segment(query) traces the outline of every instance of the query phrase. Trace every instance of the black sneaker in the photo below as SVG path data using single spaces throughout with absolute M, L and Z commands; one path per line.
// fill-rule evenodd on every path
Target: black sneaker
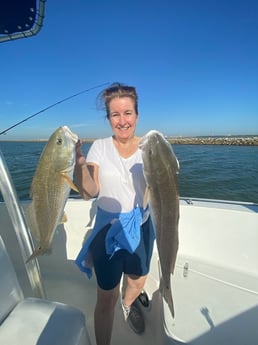
M 148 308 L 150 305 L 149 299 L 147 294 L 143 289 L 142 291 L 138 297 L 138 301 L 144 306 L 142 307 Z
M 135 333 L 140 334 L 144 332 L 145 328 L 145 324 L 143 315 L 141 311 L 141 310 L 137 304 L 136 300 L 132 305 L 131 305 L 129 314 L 127 320 L 130 326 L 133 330 Z

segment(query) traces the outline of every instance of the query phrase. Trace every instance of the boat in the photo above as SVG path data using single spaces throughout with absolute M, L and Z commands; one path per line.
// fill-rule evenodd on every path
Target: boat
M 142 336 L 135 334 L 124 320 L 120 304 L 117 304 L 115 321 L 113 330 L 112 345 L 120 344 L 122 338 L 124 344 L 169 345 L 167 344 L 216 345 L 241 344 L 256 345 L 258 338 L 257 320 L 258 316 L 258 274 L 257 270 L 258 258 L 257 244 L 258 240 L 258 204 L 202 199 L 182 199 L 180 201 L 179 248 L 175 271 L 172 277 L 172 290 L 175 307 L 175 318 L 173 318 L 159 291 L 160 272 L 157 248 L 154 248 L 150 272 L 145 287 L 149 302 L 147 306 L 141 305 L 147 328 Z M 68 199 L 65 209 L 68 221 L 58 227 L 55 233 L 51 254 L 40 257 L 39 262 L 41 281 L 45 294 L 43 299 L 58 302 L 73 307 L 82 312 L 85 318 L 85 344 L 95 344 L 94 335 L 93 315 L 96 298 L 96 282 L 94 277 L 89 281 L 73 263 L 85 237 L 90 232 L 94 214 L 94 201 L 85 201 L 76 197 Z M 18 237 L 14 229 L 13 220 L 8 212 L 7 204 L 3 201 L 0 205 L 0 217 L 1 221 L 0 232 L 7 252 L 10 257 L 25 298 L 34 297 L 35 288 L 31 287 Z M 22 330 L 14 337 L 11 329 L 7 332 L 11 338 L 11 342 L 1 336 L 1 329 L 5 324 L 5 318 L 0 325 L 0 344 L 19 344 L 21 335 L 25 340 L 31 329 L 31 323 L 24 325 L 24 336 Z M 27 344 L 51 344 L 41 339 L 43 333 L 39 333 L 36 342 L 23 342 Z M 56 331 L 61 334 L 62 344 L 78 344 L 63 341 L 62 330 L 57 320 Z M 21 206 L 22 210 L 27 208 L 28 202 L 22 201 Z M 1 276 L 8 267 L 1 263 Z M 7 321 L 18 306 L 14 306 L 14 310 L 5 317 Z M 22 299 L 17 301 L 17 305 L 21 304 Z M 3 282 L 1 277 L 1 293 Z M 0 295 L 1 305 L 3 301 Z M 50 332 L 54 330 L 48 327 Z
M 175 317 L 173 318 L 167 305 L 159 292 L 160 274 L 159 256 L 155 244 L 148 278 L 139 303 L 145 319 L 146 327 L 145 332 L 140 335 L 135 334 L 124 320 L 120 304 L 117 303 L 111 344 L 160 345 L 187 344 L 192 345 L 254 345 L 258 343 L 258 247 L 258 203 L 192 198 L 180 198 L 179 247 L 174 274 L 170 277 L 175 308 Z M 66 204 L 65 209 L 68 221 L 58 226 L 53 239 L 52 252 L 26 263 L 27 259 L 33 250 L 33 240 L 26 222 L 25 212 L 30 201 L 19 200 L 3 155 L 0 151 L 0 188 L 5 201 L 0 203 L 0 344 L 5 345 L 17 345 L 21 343 L 28 345 L 94 345 L 94 310 L 96 299 L 96 281 L 94 277 L 89 281 L 73 262 L 85 239 L 90 234 L 95 214 L 95 199 L 86 201 L 76 196 L 70 196 Z M 22 37 L 13 37 L 8 33 L 9 40 Z M 40 1 L 41 11 L 45 2 Z M 41 12 L 40 22 L 44 16 Z

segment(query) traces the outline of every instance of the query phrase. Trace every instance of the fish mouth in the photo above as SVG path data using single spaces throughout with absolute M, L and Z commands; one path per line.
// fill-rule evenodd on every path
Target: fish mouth
M 151 130 L 143 136 L 140 141 L 138 145 L 138 147 L 142 150 L 144 150 L 145 145 L 149 142 L 150 138 L 158 138 L 159 135 L 163 136 L 163 134 L 156 130 Z
M 68 126 L 62 126 L 63 131 L 70 136 L 74 143 L 77 143 L 78 141 L 78 135 L 72 132 Z

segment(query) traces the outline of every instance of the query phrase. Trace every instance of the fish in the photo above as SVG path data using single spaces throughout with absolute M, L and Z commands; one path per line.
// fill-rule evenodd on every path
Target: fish
M 150 205 L 150 213 L 156 235 L 156 240 L 159 258 L 161 274 L 160 285 L 159 289 L 170 310 L 173 317 L 175 316 L 174 306 L 171 288 L 171 273 L 174 274 L 175 265 L 179 244 L 178 228 L 179 222 L 179 196 L 178 185 L 179 163 L 171 146 L 163 134 L 158 131 L 151 130 L 140 139 L 139 146 L 142 152 L 143 170 L 146 182 L 146 190 L 144 198 L 144 207 Z
M 30 190 L 30 196 L 32 200 L 25 213 L 28 225 L 31 231 L 38 243 L 31 256 L 27 259 L 26 263 L 33 259 L 50 251 L 53 238 L 56 229 L 59 223 L 66 220 L 64 212 L 64 208 L 70 192 L 71 188 L 79 192 L 73 182 L 73 175 L 75 163 L 76 152 L 75 148 L 78 141 L 78 136 L 74 133 L 65 125 L 56 129 L 52 134 L 42 152 L 33 178 Z

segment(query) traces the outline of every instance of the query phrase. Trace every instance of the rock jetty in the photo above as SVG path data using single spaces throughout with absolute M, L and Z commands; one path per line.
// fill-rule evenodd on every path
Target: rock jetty
M 167 140 L 172 144 L 198 145 L 221 145 L 252 146 L 258 146 L 258 136 L 242 137 L 235 137 L 231 136 L 229 137 L 167 137 Z

